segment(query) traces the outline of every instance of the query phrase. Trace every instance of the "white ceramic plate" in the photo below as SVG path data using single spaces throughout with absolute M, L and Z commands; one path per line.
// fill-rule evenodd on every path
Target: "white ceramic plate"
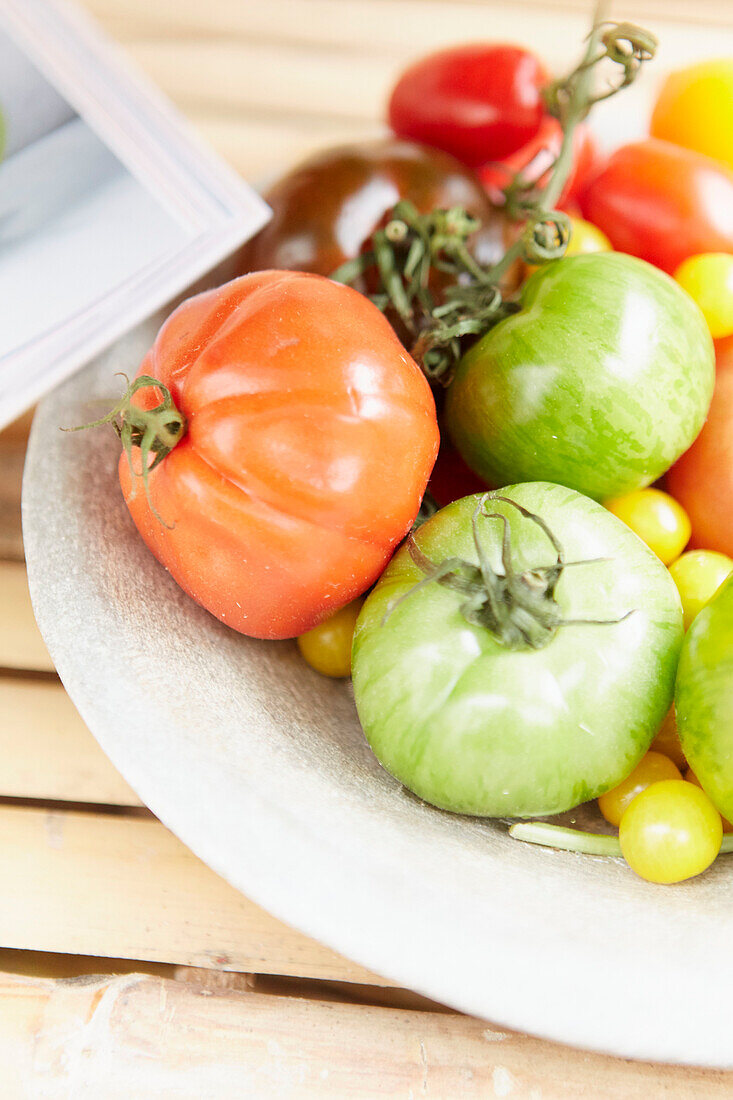
M 728 1016 L 733 967 L 733 859 L 722 859 L 702 878 L 671 888 L 645 884 L 620 861 L 553 852 L 509 840 L 504 826 L 435 812 L 407 795 L 378 765 L 364 742 L 347 684 L 325 680 L 303 664 L 292 642 L 262 643 L 233 633 L 190 600 L 146 549 L 123 504 L 116 477 L 117 441 L 111 429 L 64 435 L 58 426 L 77 424 L 96 410 L 91 401 L 102 396 L 109 407 L 119 387 L 114 371 L 134 372 L 161 320 L 155 317 L 43 401 L 33 425 L 24 480 L 24 530 L 31 591 L 39 625 L 67 691 L 110 758 L 148 806 L 210 866 L 276 916 L 373 970 L 436 999 L 509 1027 L 619 1055 L 721 1066 L 733 1066 L 733 1041 Z
M 733 970 L 733 857 L 722 859 L 702 878 L 674 887 L 649 886 L 621 862 L 549 851 L 512 841 L 501 824 L 457 817 L 428 808 L 406 794 L 375 762 L 359 729 L 348 685 L 328 681 L 307 668 L 292 643 L 262 643 L 234 634 L 187 598 L 142 544 L 123 504 L 116 477 L 118 445 L 112 429 L 68 436 L 57 429 L 93 418 L 95 397 L 108 409 L 120 389 L 114 371 L 135 372 L 162 319 L 162 314 L 140 327 L 42 402 L 34 423 L 24 479 L 24 533 L 32 598 L 41 630 L 67 691 L 107 754 L 147 805 L 211 867 L 271 913 L 367 967 L 433 998 L 508 1027 L 617 1055 L 725 1067 L 733 1066 L 733 1040 L 728 1017 Z M 652 90 L 649 83 L 599 111 L 606 144 L 642 133 Z M 690 44 L 679 42 L 679 64 Z

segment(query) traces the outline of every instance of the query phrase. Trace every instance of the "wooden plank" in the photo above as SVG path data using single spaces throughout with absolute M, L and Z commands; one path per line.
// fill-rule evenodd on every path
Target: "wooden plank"
M 140 807 L 140 800 L 111 764 L 83 722 L 61 684 L 2 676 L 0 682 L 0 796 L 6 796 Z
M 0 634 L 0 667 L 40 671 L 54 671 L 54 667 L 35 621 L 29 596 L 25 566 L 18 562 L 0 561 L 0 604 L 3 619 Z
M 245 992 L 212 992 L 161 978 L 138 975 L 59 982 L 0 974 L 0 1047 L 5 1095 L 88 1100 L 146 1100 L 166 1096 L 194 1100 L 204 1097 L 249 1096 L 262 1100 L 339 1100 L 438 1098 L 509 1097 L 513 1100 L 572 1100 L 603 1095 L 604 1100 L 647 1100 L 651 1096 L 672 1096 L 679 1100 L 713 1100 L 731 1095 L 733 1073 L 620 1061 L 500 1030 L 465 1016 L 326 1003 Z
M 0 559 L 23 560 L 23 551 L 21 521 L 21 487 L 25 453 L 25 441 L 3 433 L 0 437 Z
M 511 37 L 520 41 L 526 25 L 550 10 L 560 33 L 567 30 L 568 17 L 581 16 L 587 20 L 591 7 L 589 0 L 513 0 L 512 4 L 493 0 L 268 0 L 267 4 L 243 3 L 239 0 L 211 0 L 204 6 L 197 0 L 127 0 L 83 0 L 85 7 L 116 37 L 127 44 L 158 35 L 173 38 L 241 37 L 253 41 L 326 45 L 352 51 L 378 50 L 392 56 L 413 56 L 435 44 L 493 37 L 497 20 L 511 21 L 516 28 Z M 726 0 L 651 0 L 616 0 L 613 6 L 613 17 L 652 22 L 660 28 L 673 23 L 719 26 L 733 26 L 733 6 Z
M 275 920 L 216 875 L 155 819 L 0 806 L 0 947 L 161 961 L 200 967 L 383 984 L 389 983 Z
M 330 146 L 380 136 L 384 128 L 378 123 L 359 123 L 328 119 L 320 120 L 283 117 L 258 116 L 249 112 L 245 115 L 227 117 L 208 110 L 192 107 L 188 112 L 189 118 L 208 142 L 246 178 L 258 185 L 286 170 L 310 154 Z

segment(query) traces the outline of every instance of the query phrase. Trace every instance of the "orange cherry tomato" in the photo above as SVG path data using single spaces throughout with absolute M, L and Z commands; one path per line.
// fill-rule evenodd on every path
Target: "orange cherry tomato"
M 649 750 L 629 775 L 621 783 L 598 798 L 598 805 L 603 815 L 609 823 L 618 826 L 627 808 L 636 797 L 651 784 L 665 780 L 682 778 L 680 771 L 668 756 Z
M 652 751 L 665 755 L 680 769 L 686 768 L 686 759 L 678 735 L 674 706 L 671 706 L 661 726 L 650 747 Z
M 152 511 L 139 477 L 132 476 L 125 455 L 119 461 L 119 478 L 129 510 L 149 548 L 191 596 L 229 626 L 255 637 L 284 638 L 302 634 L 363 592 L 375 581 L 415 519 L 439 445 L 435 406 L 428 383 L 377 308 L 357 291 L 313 274 L 271 271 L 245 276 L 185 301 L 165 323 L 139 371 L 167 385 L 175 404 L 187 420 L 187 433 L 149 475 Z M 148 409 L 160 403 L 159 391 L 150 387 L 135 394 L 135 403 Z
M 733 558 L 733 337 L 716 345 L 717 374 L 714 394 L 707 421 L 692 446 L 666 474 L 666 483 L 669 491 L 683 506 L 692 523 L 692 547 L 718 551 Z
M 733 58 L 702 61 L 670 74 L 665 81 L 653 112 L 651 123 L 651 134 L 719 160 L 733 168 Z

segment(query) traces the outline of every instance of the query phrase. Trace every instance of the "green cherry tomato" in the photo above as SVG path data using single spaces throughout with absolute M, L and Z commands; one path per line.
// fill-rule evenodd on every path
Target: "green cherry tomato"
M 720 815 L 702 789 L 681 779 L 672 779 L 652 784 L 634 798 L 623 815 L 619 829 L 619 840 L 623 856 L 634 871 L 648 881 L 660 884 L 679 882 L 701 873 L 714 861 L 720 849 L 722 838 L 722 824 Z
M 351 652 L 354 629 L 362 602 L 359 598 L 343 607 L 333 615 L 312 629 L 297 637 L 297 644 L 302 656 L 312 668 L 324 675 L 335 678 L 349 677 L 351 668 Z
M 419 797 L 443 809 L 475 815 L 532 817 L 566 810 L 603 793 L 626 777 L 647 750 L 670 705 L 682 630 L 680 599 L 666 568 L 632 532 L 601 505 L 563 486 L 532 482 L 457 500 L 430 518 L 398 552 L 363 606 L 354 637 L 352 672 L 357 710 L 368 741 L 384 767 Z M 558 572 L 558 556 L 545 529 L 510 502 L 539 517 L 559 542 L 566 562 L 580 562 Z M 463 590 L 426 579 L 443 561 Z M 584 620 L 543 633 L 537 619 L 547 611 L 558 620 Z M 480 581 L 478 548 L 482 548 L 484 575 L 495 575 L 490 587 Z M 509 548 L 501 555 L 505 522 Z M 544 586 L 556 582 L 553 602 Z
M 707 253 L 690 257 L 683 262 L 674 274 L 675 279 L 687 292 L 699 306 L 706 320 L 712 336 L 717 339 L 733 335 L 733 256 L 726 253 Z
M 523 287 L 520 311 L 502 321 L 474 345 L 462 359 L 446 397 L 446 422 L 450 435 L 469 466 L 491 486 L 540 478 L 562 483 L 601 501 L 644 487 L 658 478 L 692 443 L 703 424 L 712 396 L 714 377 L 713 343 L 700 310 L 673 280 L 642 260 L 609 251 L 558 259 L 535 273 Z
M 606 820 L 615 826 L 619 825 L 625 811 L 636 796 L 654 783 L 670 779 L 682 779 L 682 774 L 673 762 L 666 755 L 650 750 L 622 782 L 598 798 L 598 806 Z
M 699 613 L 688 630 L 680 657 L 675 696 L 675 705 L 679 735 L 683 750 L 691 768 L 722 815 L 729 820 L 733 820 L 733 577 L 729 577 L 710 602 Z
M 657 555 L 667 566 L 680 555 L 690 539 L 691 527 L 689 518 L 680 504 L 668 494 L 656 489 L 651 488 L 636 491 L 604 502 L 605 506 L 630 527 Z
M 683 554 L 669 566 L 670 572 L 677 586 L 682 602 L 685 628 L 687 629 L 700 611 L 710 600 L 733 570 L 733 559 L 717 551 L 703 550 L 692 550 Z

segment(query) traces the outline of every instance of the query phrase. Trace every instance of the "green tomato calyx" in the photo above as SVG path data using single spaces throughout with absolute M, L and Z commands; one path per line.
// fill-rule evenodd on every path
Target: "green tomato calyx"
M 464 596 L 459 609 L 465 620 L 473 625 L 489 630 L 504 647 L 511 650 L 540 649 L 550 643 L 560 628 L 566 625 L 601 625 L 619 623 L 634 612 L 629 612 L 620 619 L 607 620 L 564 618 L 555 594 L 560 579 L 566 567 L 594 563 L 605 559 L 566 562 L 561 544 L 544 520 L 509 498 L 493 493 L 480 496 L 472 517 L 473 538 L 478 558 L 478 565 L 456 557 L 435 564 L 420 549 L 411 533 L 407 538 L 407 548 L 413 561 L 425 576 L 387 610 L 387 618 L 401 602 L 423 586 L 435 582 Z M 505 515 L 487 510 L 487 501 L 498 501 L 511 505 L 525 518 L 540 526 L 556 552 L 556 562 L 516 573 L 512 560 L 510 527 Z M 503 524 L 502 555 L 503 575 L 493 569 L 478 529 L 478 519 L 498 520 Z
M 149 485 L 149 475 L 177 445 L 187 432 L 187 419 L 176 407 L 169 389 L 159 381 L 148 375 L 141 375 L 131 383 L 125 374 L 121 374 L 127 384 L 127 388 L 120 400 L 106 415 L 92 422 L 65 430 L 70 431 L 79 431 L 110 423 L 121 441 L 133 478 L 137 476 L 142 478 L 148 503 L 157 520 L 165 527 L 169 527 L 158 514 L 151 500 Z M 160 403 L 151 409 L 144 409 L 133 403 L 132 398 L 137 391 L 149 387 L 157 389 L 163 395 Z M 139 473 L 133 468 L 132 453 L 133 446 L 140 449 L 141 469 Z

